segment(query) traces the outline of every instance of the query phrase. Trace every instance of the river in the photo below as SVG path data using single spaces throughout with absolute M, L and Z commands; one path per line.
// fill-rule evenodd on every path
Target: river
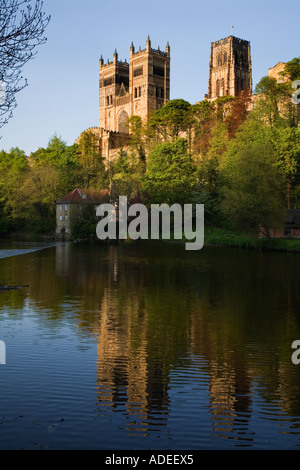
M 255 251 L 206 246 L 198 252 L 187 252 L 182 244 L 144 241 L 104 246 L 98 243 L 60 244 L 43 249 L 13 246 L 14 250 L 29 250 L 21 252 L 0 253 L 0 282 L 12 285 L 29 285 L 24 288 L 0 293 L 0 339 L 6 347 L 5 364 L 0 364 L 0 449 L 239 449 L 298 449 L 300 444 L 300 366 L 292 362 L 292 342 L 300 338 L 300 323 L 299 254 Z

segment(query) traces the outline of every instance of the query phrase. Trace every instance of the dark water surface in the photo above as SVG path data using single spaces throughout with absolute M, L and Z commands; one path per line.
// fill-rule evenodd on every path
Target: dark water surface
M 0 365 L 0 449 L 212 449 L 279 449 L 300 448 L 300 367 L 291 362 L 291 343 L 300 337 L 300 299 L 299 278 L 300 256 L 296 254 L 268 253 L 207 246 L 199 252 L 187 252 L 182 245 L 146 242 L 111 246 L 66 244 L 17 256 L 0 259 L 0 278 L 9 284 L 29 284 L 28 288 L 0 293 L 0 339 L 6 343 L 6 365 Z

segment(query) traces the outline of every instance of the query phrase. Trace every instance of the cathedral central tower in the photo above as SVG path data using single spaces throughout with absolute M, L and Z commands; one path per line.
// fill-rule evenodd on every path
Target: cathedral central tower
M 211 44 L 211 50 L 209 70 L 208 99 L 215 99 L 225 95 L 236 96 L 243 90 L 249 90 L 252 94 L 252 70 L 250 46 L 250 42 L 245 40 L 240 39 L 230 35 L 229 37 L 216 41 Z

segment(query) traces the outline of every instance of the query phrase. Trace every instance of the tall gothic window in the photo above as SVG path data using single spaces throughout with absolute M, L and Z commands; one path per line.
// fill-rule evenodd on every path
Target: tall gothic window
M 126 110 L 124 109 L 120 112 L 118 120 L 118 132 L 123 133 L 128 133 L 128 122 L 129 116 Z
M 224 78 L 222 78 L 221 81 L 220 96 L 224 96 L 225 92 L 224 94 Z

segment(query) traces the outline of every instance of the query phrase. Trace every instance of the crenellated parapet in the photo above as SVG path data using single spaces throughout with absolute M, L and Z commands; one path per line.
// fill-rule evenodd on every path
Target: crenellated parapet
M 252 70 L 251 57 L 250 42 L 230 35 L 230 36 L 211 43 L 211 49 L 209 69 L 208 99 L 215 99 L 224 96 L 236 96 L 243 91 L 248 91 L 252 92 Z
M 139 115 L 145 123 L 149 114 L 159 109 L 169 100 L 170 92 L 170 46 L 168 42 L 164 51 L 152 48 L 149 35 L 148 37 L 145 48 L 136 50 L 134 44 L 131 42 L 130 51 L 130 58 L 129 62 L 119 60 L 117 50 L 115 50 L 112 61 L 108 60 L 106 65 L 101 55 L 99 66 L 99 126 L 107 130 L 123 133 L 128 133 L 128 127 L 127 120 L 133 115 Z

